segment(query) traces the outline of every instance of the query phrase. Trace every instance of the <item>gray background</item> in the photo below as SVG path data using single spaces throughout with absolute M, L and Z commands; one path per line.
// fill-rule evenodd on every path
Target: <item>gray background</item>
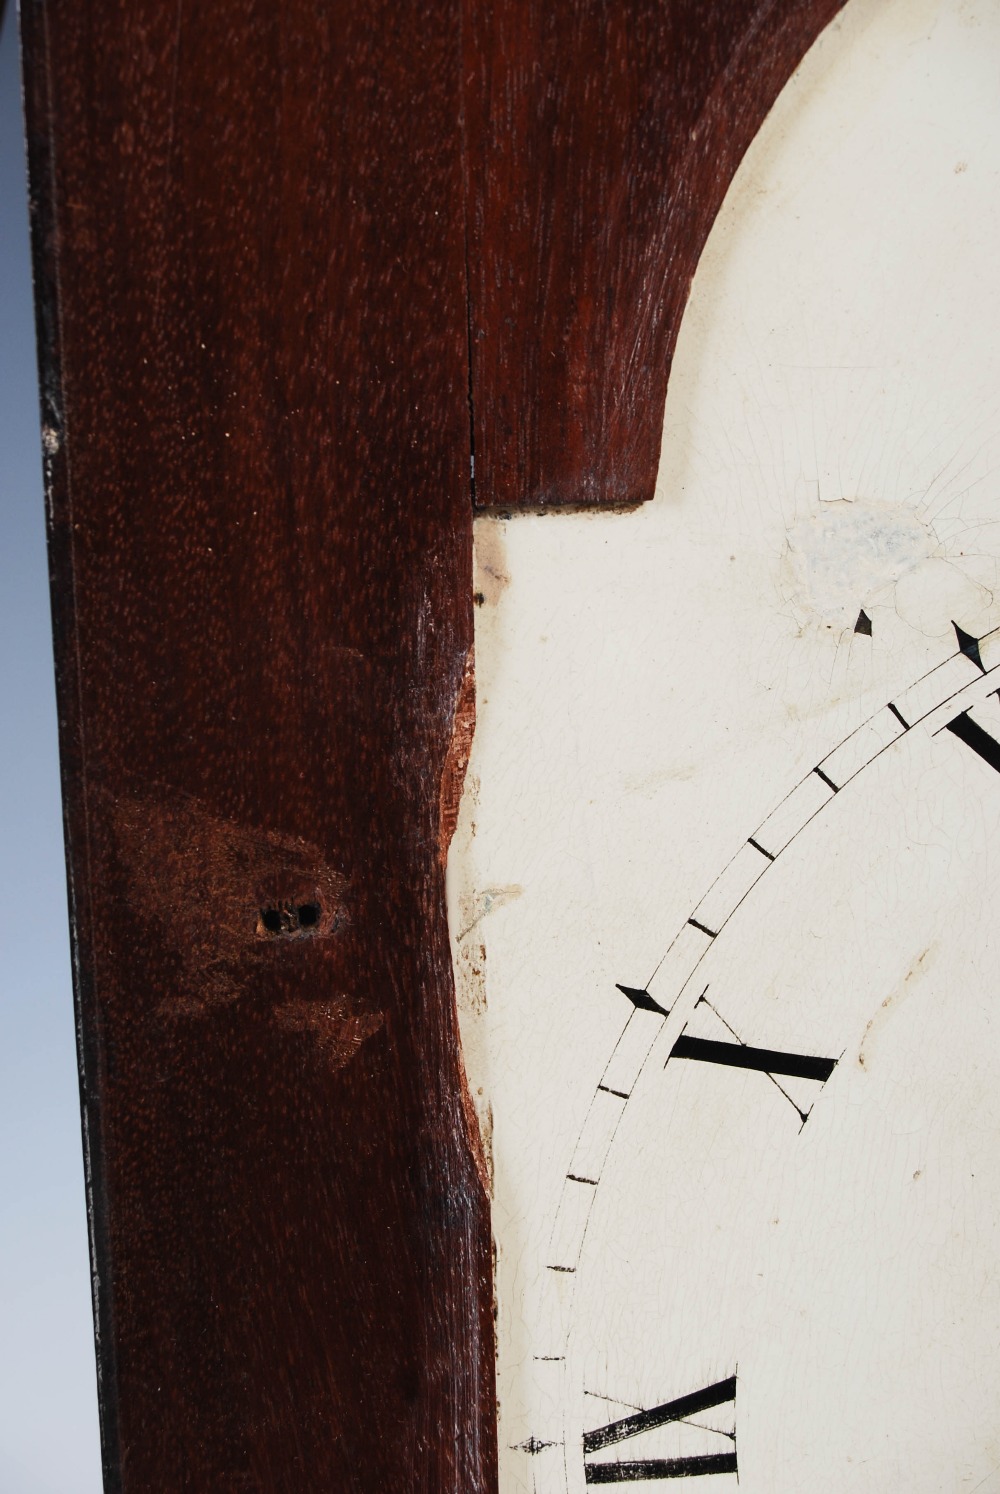
M 95 1378 L 58 776 L 57 743 L 41 478 L 35 354 L 15 8 L 9 3 L 0 26 L 0 760 L 3 808 L 0 817 L 0 1396 L 0 1494 L 97 1494 L 101 1487 Z

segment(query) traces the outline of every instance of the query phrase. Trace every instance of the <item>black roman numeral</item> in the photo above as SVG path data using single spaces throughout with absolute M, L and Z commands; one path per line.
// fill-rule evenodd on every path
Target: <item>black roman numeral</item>
M 838 1060 L 834 1059 L 755 1047 L 745 1044 L 738 1034 L 707 997 L 707 986 L 696 1005 L 706 1005 L 735 1038 L 732 1042 L 693 1037 L 683 1033 L 676 1040 L 667 1060 L 678 1058 L 761 1072 L 766 1076 L 797 1113 L 803 1126 L 811 1111 L 804 1111 L 781 1084 L 776 1076 L 805 1079 L 824 1084 L 831 1076 Z
M 670 1056 L 763 1072 L 826 1082 L 835 1068 L 838 1060 L 752 1047 L 745 1044 L 708 1040 L 682 1035 L 676 1041 Z
M 738 1471 L 735 1452 L 684 1458 L 639 1460 L 629 1462 L 585 1465 L 586 1484 L 604 1484 L 651 1480 L 661 1480 Z
M 735 1414 L 736 1376 L 731 1376 L 708 1387 L 585 1433 L 583 1440 L 584 1457 L 672 1422 L 685 1421 L 705 1410 L 732 1401 Z M 585 1462 L 585 1477 L 587 1485 L 673 1479 L 738 1471 L 734 1432 L 718 1434 L 731 1437 L 735 1449 L 728 1452 L 686 1457 L 607 1462 Z
M 952 733 L 996 771 L 1000 774 L 1000 744 L 965 711 L 948 724 L 946 729 Z

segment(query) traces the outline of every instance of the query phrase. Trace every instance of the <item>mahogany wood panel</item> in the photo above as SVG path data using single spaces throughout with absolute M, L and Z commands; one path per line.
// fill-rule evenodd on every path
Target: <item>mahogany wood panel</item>
M 482 502 L 630 502 L 651 492 L 669 354 L 700 246 L 734 166 L 773 95 L 837 0 L 527 4 L 524 0 L 461 0 L 27 0 L 22 10 L 64 792 L 107 1491 L 158 1494 L 481 1494 L 497 1487 L 491 1250 L 486 1178 L 461 1074 L 442 875 L 472 725 L 471 426 Z
M 459 16 L 451 0 L 298 0 L 50 0 L 25 6 L 24 23 L 37 240 L 62 742 L 95 1247 L 108 1490 L 469 1494 L 496 1484 L 489 1212 L 463 1103 L 444 899 L 438 797 L 472 633 L 467 342 L 459 115 Z
M 698 258 L 736 167 L 786 80 L 843 0 L 581 0 L 571 5 L 532 0 L 468 0 L 465 52 L 465 106 L 469 200 L 470 329 L 477 505 L 484 508 L 632 505 L 653 496 L 670 362 Z

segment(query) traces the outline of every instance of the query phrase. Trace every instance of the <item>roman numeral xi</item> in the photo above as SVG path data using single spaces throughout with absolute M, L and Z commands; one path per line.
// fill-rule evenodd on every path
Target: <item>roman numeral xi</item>
M 588 1485 L 676 1479 L 713 1474 L 736 1473 L 735 1426 L 732 1433 L 704 1428 L 715 1435 L 727 1437 L 734 1444 L 730 1451 L 685 1457 L 651 1458 L 627 1461 L 589 1461 L 594 1454 L 673 1422 L 687 1421 L 708 1409 L 731 1402 L 735 1421 L 736 1376 L 731 1376 L 708 1387 L 585 1433 L 583 1440 L 585 1478 Z

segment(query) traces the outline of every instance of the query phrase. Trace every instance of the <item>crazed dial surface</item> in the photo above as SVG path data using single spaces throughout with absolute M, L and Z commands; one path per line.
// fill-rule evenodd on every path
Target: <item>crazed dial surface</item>
M 852 0 L 791 81 L 738 174 L 697 272 L 672 374 L 657 499 L 641 512 L 477 520 L 477 730 L 449 876 L 453 943 L 468 1070 L 492 1164 L 496 1265 L 502 1494 L 579 1492 L 594 1484 L 820 1494 L 1000 1490 L 996 1371 L 1000 1342 L 1000 1018 L 997 984 L 1000 890 L 1000 272 L 1000 5 L 938 0 Z

